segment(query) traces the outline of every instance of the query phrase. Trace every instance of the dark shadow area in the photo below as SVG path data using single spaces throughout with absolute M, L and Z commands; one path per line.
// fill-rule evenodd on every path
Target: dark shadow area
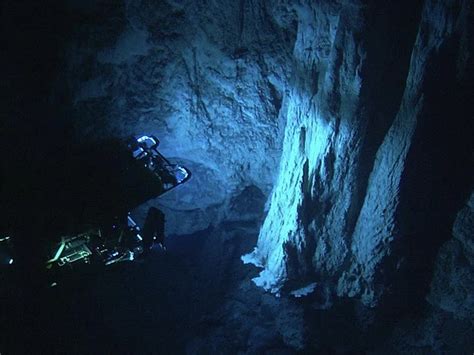
M 364 17 L 366 21 L 363 41 L 366 45 L 366 57 L 361 75 L 363 82 L 361 90 L 361 108 L 358 114 L 366 121 L 362 130 L 367 132 L 363 138 L 357 175 L 357 189 L 352 202 L 346 228 L 349 235 L 353 232 L 364 198 L 367 188 L 369 176 L 373 169 L 376 154 L 386 134 L 398 112 L 405 88 L 406 80 L 410 66 L 410 59 L 417 34 L 423 1 L 384 2 L 377 1 L 371 1 L 365 10 Z
M 132 263 L 99 273 L 71 274 L 69 278 L 54 288 L 29 288 L 30 285 L 9 283 L 9 287 L 23 296 L 3 299 L 8 306 L 7 312 L 2 314 L 2 324 L 9 324 L 3 332 L 2 351 L 9 353 L 35 353 L 39 351 L 51 353 L 157 353 L 182 353 L 184 344 L 183 336 L 187 333 L 182 328 L 199 306 L 193 303 L 189 281 L 192 277 L 192 271 L 186 266 L 186 262 L 171 253 L 167 254 L 154 250 L 147 259 L 139 263 Z
M 1 316 L 2 328 L 1 347 L 8 354 L 46 352 L 51 354 L 68 353 L 165 353 L 182 354 L 190 340 L 197 336 L 207 336 L 225 322 L 211 315 L 223 304 L 228 296 L 253 268 L 241 266 L 239 256 L 255 243 L 255 239 L 233 227 L 234 237 L 220 244 L 221 232 L 210 229 L 190 235 L 169 237 L 166 252 L 156 246 L 146 258 L 133 263 L 119 264 L 107 270 L 70 273 L 70 277 L 58 282 L 57 287 L 38 286 L 15 273 L 1 274 L 3 285 L 9 285 L 1 288 L 2 310 Z
M 55 220 L 51 208 L 52 197 L 59 199 L 56 186 L 51 183 L 62 165 L 57 158 L 61 151 L 67 148 L 74 137 L 73 128 L 62 115 L 64 107 L 55 105 L 50 95 L 63 61 L 63 50 L 74 22 L 64 3 L 59 1 L 48 1 L 44 3 L 29 1 L 6 1 L 1 4 L 2 21 L 0 34 L 4 51 L 2 70 L 0 137 L 1 164 L 0 173 L 0 212 L 2 216 L 0 223 L 0 233 L 14 229 L 21 249 L 25 252 L 20 256 L 20 264 L 38 265 L 42 242 L 50 236 L 51 220 Z M 34 272 L 25 267 L 23 277 L 30 278 L 35 282 Z M 67 97 L 57 97 L 59 103 Z
M 392 261 L 388 272 L 381 277 L 393 280 L 393 286 L 385 303 L 382 307 L 382 322 L 392 322 L 404 315 L 412 317 L 423 313 L 426 303 L 425 298 L 430 286 L 436 255 L 441 245 L 452 237 L 452 227 L 457 214 L 466 201 L 473 186 L 474 168 L 474 149 L 472 117 L 474 117 L 474 108 L 472 100 L 473 87 L 472 80 L 467 79 L 473 77 L 472 65 L 461 82 L 457 80 L 456 63 L 458 43 L 456 38 L 446 43 L 432 59 L 426 72 L 430 73 L 423 86 L 424 100 L 424 108 L 419 118 L 419 122 L 407 160 L 407 164 L 403 175 L 399 209 L 400 227 L 395 255 L 406 255 L 399 268 L 396 262 Z

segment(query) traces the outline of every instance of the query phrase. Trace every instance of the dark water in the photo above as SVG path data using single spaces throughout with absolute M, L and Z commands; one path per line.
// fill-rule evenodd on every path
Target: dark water
M 8 284 L 2 283 L 2 290 L 2 353 L 180 353 L 184 351 L 185 338 L 203 311 L 203 304 L 196 300 L 195 280 L 197 271 L 192 256 L 205 238 L 204 234 L 171 241 L 166 252 L 156 247 L 147 258 L 138 262 L 124 264 L 111 269 L 94 272 L 72 273 L 55 287 L 49 288 L 18 274 L 8 276 Z M 188 248 L 180 248 L 183 242 Z

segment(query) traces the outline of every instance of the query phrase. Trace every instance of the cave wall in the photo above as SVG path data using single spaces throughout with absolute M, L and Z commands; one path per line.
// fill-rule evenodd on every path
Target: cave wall
M 212 1 L 113 1 L 86 2 L 71 0 L 67 2 L 69 18 L 75 25 L 68 39 L 63 62 L 50 100 L 73 125 L 80 141 L 151 132 L 160 138 L 163 153 L 186 164 L 195 173 L 190 183 L 150 204 L 158 205 L 167 212 L 167 233 L 186 234 L 226 220 L 245 220 L 248 208 L 241 201 L 251 201 L 270 194 L 257 247 L 242 259 L 264 269 L 255 283 L 275 293 L 295 290 L 309 285 L 325 300 L 319 306 L 326 309 L 336 297 L 359 299 L 366 306 L 376 306 L 386 291 L 409 295 L 418 283 L 424 284 L 415 295 L 422 298 L 428 291 L 431 270 L 439 247 L 450 237 L 455 216 L 469 192 L 472 143 L 469 125 L 472 66 L 472 8 L 468 1 L 381 2 L 241 1 L 230 4 Z M 143 217 L 148 205 L 134 212 Z M 407 277 L 411 269 L 418 277 Z
M 258 215 L 258 211 L 248 212 L 235 201 L 251 201 L 270 194 L 255 252 L 243 256 L 243 260 L 263 268 L 255 283 L 275 293 L 297 290 L 308 285 L 324 299 L 318 307 L 327 308 L 336 297 L 359 299 L 366 306 L 376 306 L 386 291 L 408 295 L 414 287 L 419 298 L 427 293 L 431 270 L 439 247 L 449 238 L 454 217 L 468 193 L 470 146 L 468 119 L 471 67 L 472 29 L 468 24 L 473 15 L 468 1 L 405 1 L 397 4 L 381 2 L 242 1 L 233 3 L 178 1 L 67 2 L 78 23 L 66 51 L 65 69 L 57 82 L 58 92 L 67 92 L 67 114 L 82 140 L 151 132 L 160 138 L 163 154 L 183 162 L 194 172 L 193 179 L 179 189 L 133 212 L 140 220 L 150 205 L 159 205 L 167 214 L 167 233 L 185 234 L 204 229 L 223 220 L 244 220 Z M 410 268 L 417 277 L 406 277 Z
M 463 207 L 457 215 L 453 228 L 453 238 L 445 242 L 440 249 L 436 259 L 435 269 L 429 292 L 427 299 L 433 305 L 443 310 L 452 314 L 455 318 L 470 320 L 474 319 L 474 298 L 473 281 L 474 275 L 472 271 L 474 267 L 474 237 L 472 232 L 474 228 L 474 194 L 471 194 Z
M 68 114 L 81 140 L 96 139 L 112 136 L 126 137 L 132 134 L 155 134 L 161 141 L 162 153 L 169 158 L 181 161 L 193 172 L 193 179 L 183 187 L 151 203 L 159 205 L 168 214 L 167 232 L 181 234 L 201 230 L 233 213 L 230 209 L 230 196 L 237 196 L 248 187 L 255 187 L 266 195 L 271 189 L 277 170 L 283 132 L 279 112 L 285 104 L 283 97 L 288 85 L 291 53 L 295 32 L 286 21 L 284 13 L 279 17 L 280 26 L 271 14 L 275 10 L 269 1 L 218 2 L 214 1 L 103 1 L 87 3 L 76 1 L 69 1 L 70 10 L 76 15 L 78 25 L 73 34 L 67 51 L 66 68 L 58 84 L 58 90 L 68 92 L 71 105 Z M 145 206 L 134 213 L 140 218 L 147 211 Z
M 472 77 L 470 52 L 472 48 L 471 5 L 465 1 L 426 1 L 422 4 L 410 2 L 393 4 L 347 2 L 336 4 L 328 2 L 293 4 L 298 20 L 298 32 L 293 54 L 296 68 L 287 97 L 286 128 L 279 174 L 270 198 L 268 211 L 254 251 L 242 257 L 243 261 L 263 268 L 255 283 L 272 292 L 290 291 L 316 283 L 315 292 L 320 295 L 320 308 L 327 308 L 336 297 L 353 298 L 370 307 L 376 306 L 388 294 L 415 298 L 426 294 L 437 248 L 449 238 L 453 221 L 472 185 L 472 129 L 468 128 L 473 110 L 468 98 L 472 88 L 468 78 Z
M 2 120 L 2 171 L 15 171 L 2 186 L 2 201 L 10 217 L 25 229 L 23 234 L 39 236 L 24 245 L 34 255 L 51 220 L 41 220 L 46 196 L 40 192 L 56 166 L 51 154 L 69 143 L 71 125 L 80 142 L 149 132 L 161 138 L 163 153 L 184 163 L 195 173 L 190 183 L 150 204 L 159 206 L 166 211 L 168 233 L 186 234 L 203 229 L 202 234 L 173 239 L 197 273 L 183 277 L 179 268 L 170 284 L 191 281 L 184 289 L 207 305 L 196 311 L 204 316 L 190 327 L 190 349 L 262 352 L 283 348 L 347 351 L 367 348 L 366 339 L 382 344 L 376 353 L 458 352 L 469 348 L 473 333 L 472 266 L 473 167 L 472 40 L 474 19 L 472 5 L 467 0 L 382 2 L 378 1 L 268 1 L 242 0 L 237 2 L 197 1 L 67 1 L 56 7 L 10 1 L 1 15 L 7 31 L 9 55 L 4 84 L 8 120 Z M 263 269 L 253 285 L 248 279 L 256 277 L 254 267 L 240 265 L 239 256 L 251 248 L 263 211 L 266 215 L 255 250 L 242 259 Z M 374 318 L 370 308 L 379 310 L 385 337 L 368 332 L 363 323 Z M 401 319 L 401 311 L 411 307 L 422 315 Z M 205 240 L 199 248 L 188 239 Z M 25 205 L 32 220 L 25 224 Z M 134 212 L 142 217 L 148 205 Z M 277 298 L 262 291 L 267 290 L 283 297 Z

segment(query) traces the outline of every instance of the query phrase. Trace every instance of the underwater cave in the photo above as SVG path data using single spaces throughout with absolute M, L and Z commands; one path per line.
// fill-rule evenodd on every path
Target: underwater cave
M 470 0 L 365 1 L 295 0 L 78 0 L 48 1 L 6 0 L 1 4 L 3 54 L 1 140 L 0 298 L 1 308 L 0 354 L 48 353 L 217 354 L 472 354 L 474 345 L 474 9 Z M 164 214 L 164 242 L 147 249 L 117 249 L 90 241 L 116 229 L 123 215 L 128 233 L 133 230 L 138 243 L 147 238 L 149 210 Z M 158 161 L 186 176 L 166 188 Z M 124 163 L 119 143 L 133 138 L 133 157 Z M 163 186 L 135 176 L 136 171 L 156 174 Z M 106 257 L 103 267 L 92 267 L 95 254 Z M 54 242 L 61 246 L 48 258 L 47 246 Z M 84 232 L 101 224 L 95 237 Z M 153 152 L 144 146 L 149 141 L 158 146 Z M 142 167 L 146 153 L 155 157 Z M 111 229 L 104 233 L 105 218 Z M 64 250 L 74 250 L 64 259 Z

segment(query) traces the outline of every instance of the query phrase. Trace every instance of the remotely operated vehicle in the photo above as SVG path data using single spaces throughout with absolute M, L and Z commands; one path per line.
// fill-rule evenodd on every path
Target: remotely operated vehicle
M 114 140 L 70 152 L 70 163 L 65 165 L 60 187 L 66 192 L 58 194 L 57 203 L 52 195 L 51 207 L 59 221 L 55 226 L 53 236 L 44 240 L 41 250 L 46 270 L 55 274 L 67 272 L 72 269 L 89 268 L 93 266 L 103 267 L 135 260 L 151 248 L 159 233 L 163 233 L 163 221 L 156 221 L 156 214 L 150 209 L 143 229 L 139 227 L 129 214 L 130 210 L 183 184 L 190 179 L 191 173 L 186 167 L 169 161 L 158 151 L 159 141 L 156 137 L 146 135 L 137 137 L 132 137 L 126 142 Z M 14 267 L 17 253 L 14 230 L 13 234 L 7 233 L 0 234 L 0 265 L 5 268 Z

